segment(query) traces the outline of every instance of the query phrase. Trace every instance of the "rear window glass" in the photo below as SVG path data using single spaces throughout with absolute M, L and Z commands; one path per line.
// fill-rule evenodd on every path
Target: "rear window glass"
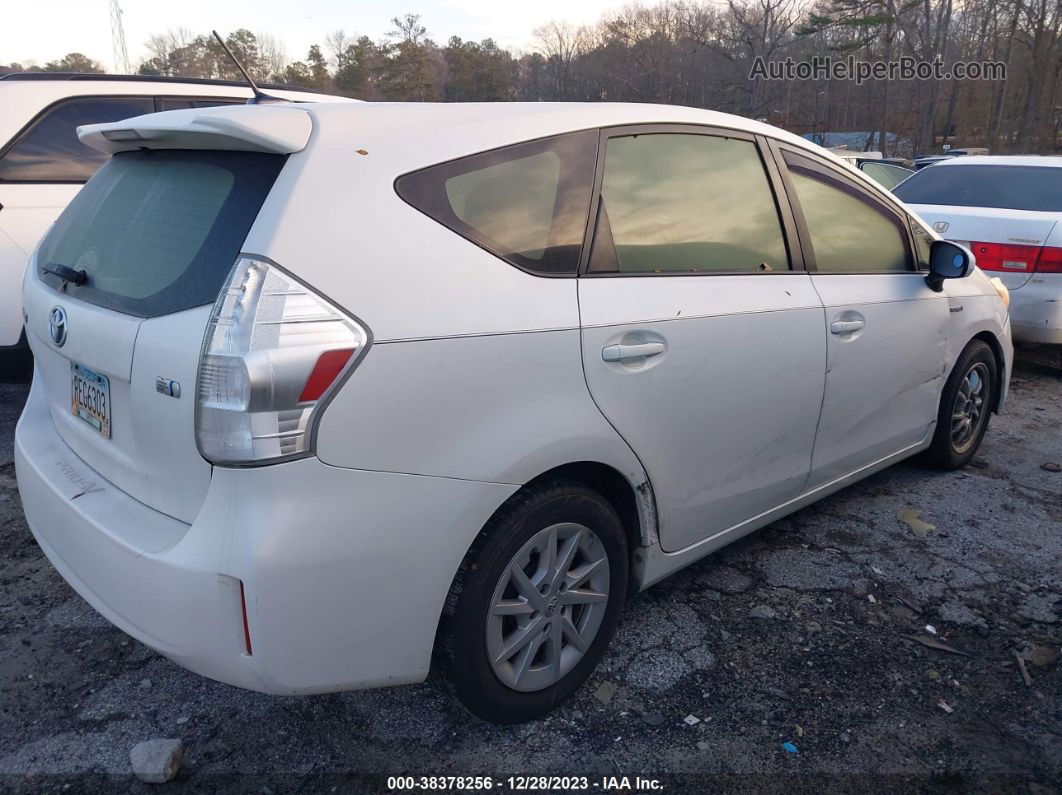
M 86 273 L 84 285 L 66 284 L 70 296 L 135 316 L 152 317 L 213 303 L 264 200 L 283 165 L 285 156 L 243 152 L 145 150 L 116 154 L 78 193 L 43 241 L 37 255 L 37 267 L 43 281 L 58 289 L 65 283 L 49 270 L 61 266 Z
M 85 182 L 106 159 L 106 155 L 82 143 L 77 137 L 76 126 L 117 121 L 154 112 L 154 101 L 151 97 L 93 98 L 69 99 L 54 105 L 26 130 L 0 158 L 0 181 L 17 182 Z
M 581 132 L 523 143 L 454 160 L 402 176 L 396 182 L 396 190 L 403 199 L 422 212 L 485 249 L 528 271 L 547 274 L 574 274 L 577 269 L 592 190 L 598 138 L 597 132 Z
M 997 208 L 1049 212 L 1062 212 L 1062 167 L 956 164 L 929 166 L 915 173 L 896 188 L 894 193 L 905 202 L 912 204 L 923 204 Z

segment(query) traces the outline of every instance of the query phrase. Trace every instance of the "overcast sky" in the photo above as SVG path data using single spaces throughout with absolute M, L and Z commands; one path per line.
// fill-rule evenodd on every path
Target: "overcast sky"
M 604 10 L 622 5 L 625 0 L 397 0 L 393 2 L 371 2 L 367 0 L 120 0 L 130 60 L 135 66 L 143 55 L 143 42 L 150 36 L 178 26 L 206 34 L 214 27 L 224 34 L 239 27 L 274 36 L 284 42 L 289 59 L 303 59 L 311 43 L 323 44 L 326 34 L 338 28 L 379 39 L 391 29 L 390 19 L 400 13 L 417 13 L 435 41 L 443 43 L 452 35 L 477 40 L 489 37 L 509 48 L 530 49 L 533 29 L 552 19 L 564 19 L 578 24 L 596 22 Z M 108 0 L 6 0 L 0 29 L 0 63 L 18 62 L 43 64 L 75 50 L 99 61 L 110 71 L 113 63 Z

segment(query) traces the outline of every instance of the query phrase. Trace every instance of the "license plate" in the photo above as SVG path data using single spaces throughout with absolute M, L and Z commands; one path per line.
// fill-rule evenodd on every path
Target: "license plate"
M 97 430 L 103 438 L 111 438 L 111 408 L 109 378 L 78 363 L 71 361 L 71 377 L 72 381 L 71 404 L 71 412 Z

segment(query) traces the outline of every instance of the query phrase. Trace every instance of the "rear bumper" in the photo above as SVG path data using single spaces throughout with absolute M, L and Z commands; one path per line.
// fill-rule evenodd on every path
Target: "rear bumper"
M 495 509 L 515 490 L 514 486 L 335 468 L 312 458 L 258 469 L 215 469 L 203 508 L 190 526 L 140 504 L 98 476 L 65 445 L 54 430 L 44 397 L 34 386 L 16 431 L 15 457 L 19 488 L 30 529 L 54 567 L 89 603 L 119 628 L 185 667 L 214 679 L 258 691 L 282 694 L 309 693 L 419 681 L 427 674 L 438 619 L 454 573 L 473 538 Z M 251 654 L 245 647 L 242 591 L 245 595 Z
M 1011 302 L 1010 315 L 1014 339 L 1021 342 L 1029 342 L 1053 344 L 1062 344 L 1062 275 L 1043 275 L 1041 282 L 1037 283 L 1035 277 L 1022 287 L 1010 292 Z

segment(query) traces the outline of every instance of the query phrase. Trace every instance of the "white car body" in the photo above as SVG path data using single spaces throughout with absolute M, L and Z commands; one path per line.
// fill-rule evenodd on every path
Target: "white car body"
M 633 586 L 641 589 L 759 527 L 930 446 L 942 390 L 959 354 L 974 337 L 991 343 L 1000 371 L 997 409 L 1002 406 L 1013 355 L 1006 312 L 997 292 L 979 270 L 930 291 L 923 272 L 848 274 L 809 273 L 672 274 L 655 278 L 546 277 L 517 268 L 404 202 L 394 187 L 397 177 L 478 153 L 576 131 L 643 125 L 742 136 L 765 148 L 770 141 L 836 169 L 897 215 L 908 211 L 887 191 L 800 138 L 745 118 L 681 107 L 609 104 L 369 104 L 268 106 L 178 111 L 82 129 L 81 138 L 102 150 L 219 148 L 289 155 L 239 251 L 284 269 L 364 332 L 355 357 L 326 393 L 306 453 L 263 466 L 211 465 L 197 449 L 197 375 L 210 304 L 145 319 L 81 301 L 46 284 L 35 259 L 26 271 L 24 298 L 37 372 L 16 435 L 17 477 L 28 523 L 50 560 L 79 593 L 114 624 L 179 663 L 207 676 L 254 690 L 293 694 L 417 682 L 426 677 L 446 596 L 473 540 L 502 504 L 545 472 L 586 479 L 610 494 L 631 532 Z M 111 439 L 71 413 L 71 362 L 109 376 Z M 662 339 L 667 352 L 646 364 L 607 360 L 619 344 L 654 344 Z M 50 315 L 57 306 L 66 311 L 61 348 Z M 829 332 L 854 318 L 866 318 L 861 332 Z
M 28 75 L 8 75 L 0 80 L 0 172 L 22 138 L 54 112 L 79 99 L 109 99 L 142 100 L 161 108 L 167 100 L 244 103 L 253 94 L 246 85 L 217 81 L 99 75 L 53 75 L 33 73 Z M 86 180 L 81 170 L 73 174 L 53 173 L 46 180 L 30 179 L 6 180 L 0 175 L 0 305 L 0 349 L 17 345 L 23 324 L 18 297 L 23 269 L 36 243 Z M 270 88 L 267 93 L 296 102 L 324 102 L 344 99 L 314 92 Z M 68 129 L 73 140 L 75 127 L 92 120 L 88 115 L 80 117 L 75 113 Z M 130 115 L 139 115 L 144 111 L 131 109 Z
M 1062 211 L 1040 211 L 987 206 L 960 206 L 945 204 L 920 204 L 912 202 L 907 204 L 945 238 L 969 245 L 979 242 L 1062 251 Z M 984 257 L 978 256 L 979 265 L 992 275 L 1000 277 L 1010 292 L 1010 317 L 1015 340 L 1033 343 L 1062 344 L 1062 268 L 1056 263 L 1051 271 L 1033 261 L 1036 255 L 1022 256 L 1018 247 L 1019 255 L 1004 257 L 998 265 L 990 266 Z M 928 175 L 963 173 L 953 171 L 982 165 L 1002 170 L 1023 167 L 1050 169 L 1057 175 L 1058 193 L 1062 196 L 1062 156 L 981 156 L 971 155 L 939 162 Z M 905 187 L 910 188 L 919 183 L 915 180 Z M 950 169 L 946 173 L 935 169 Z

